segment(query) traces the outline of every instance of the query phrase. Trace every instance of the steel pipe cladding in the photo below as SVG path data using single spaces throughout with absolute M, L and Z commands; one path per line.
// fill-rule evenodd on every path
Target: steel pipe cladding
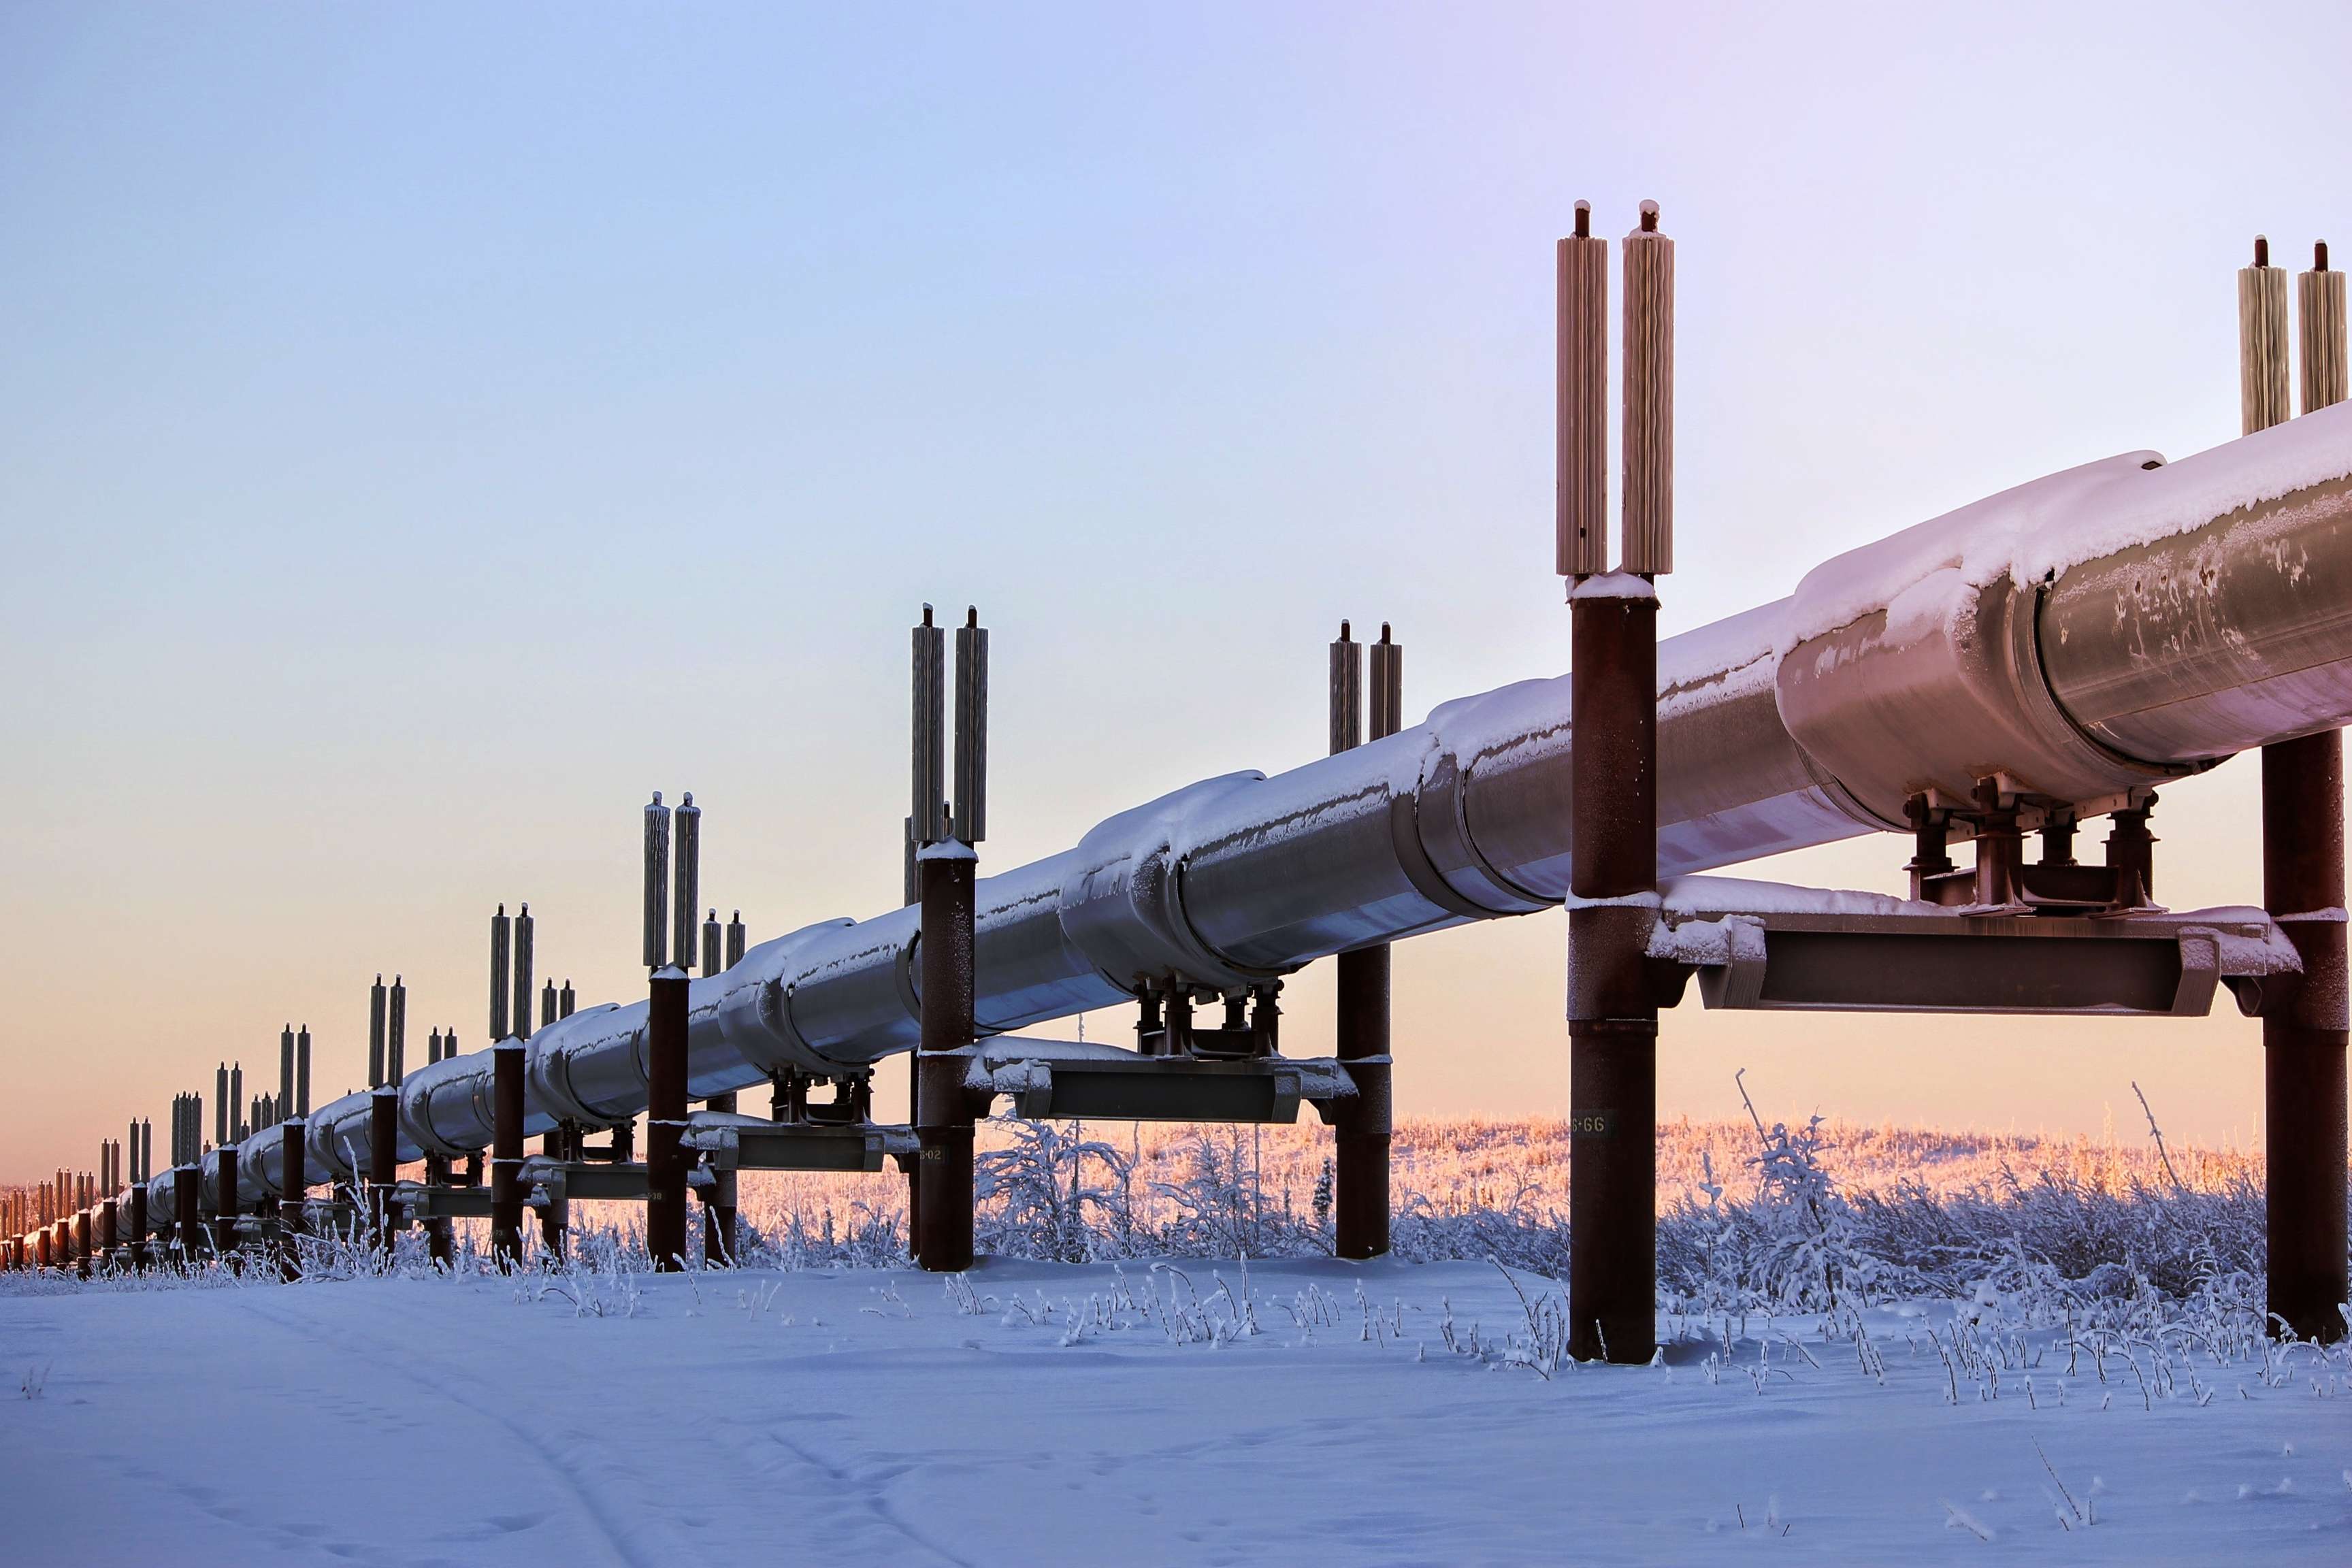
M 1794 595 L 1658 644 L 1658 873 L 1665 879 L 1902 825 L 1906 797 L 1925 790 L 1963 797 L 1980 777 L 2003 773 L 2021 794 L 2091 816 L 2124 805 L 2134 788 L 2206 767 L 2231 753 L 2352 721 L 2352 405 L 2345 404 L 2171 464 L 2135 452 L 2022 485 L 1836 558 L 1807 575 Z M 1222 992 L 1286 974 L 1321 956 L 1471 921 L 1556 907 L 1569 889 L 1572 730 L 1568 678 L 1528 680 L 1438 706 L 1417 726 L 1272 777 L 1244 772 L 1195 783 L 1097 824 L 1074 848 L 978 881 L 975 1025 L 985 1036 L 1116 1003 L 1173 976 Z M 688 1073 L 696 1100 L 754 1085 L 780 1068 L 837 1073 L 917 1045 L 921 986 L 915 909 L 822 923 L 753 946 L 723 973 L 689 983 Z M 538 1031 L 528 1046 L 526 1129 L 611 1123 L 646 1108 L 646 1003 L 586 1007 Z M 497 1108 L 490 1052 L 428 1064 L 399 1087 L 399 1159 L 471 1152 L 490 1144 Z M 312 1178 L 351 1181 L 369 1168 L 366 1094 L 320 1106 L 308 1122 Z M 281 1161 L 261 1138 L 237 1169 L 247 1197 L 273 1195 Z M 648 944 L 662 927 L 653 854 L 648 854 Z M 152 1199 L 171 1213 L 166 1171 Z M 666 825 L 648 814 L 648 850 Z

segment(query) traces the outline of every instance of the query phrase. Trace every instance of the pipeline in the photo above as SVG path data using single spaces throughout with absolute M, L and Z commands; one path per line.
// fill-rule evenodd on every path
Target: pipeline
M 1806 575 L 1793 595 L 1659 645 L 1659 872 L 1676 876 L 1906 825 L 1906 801 L 1922 795 L 1958 801 L 1994 773 L 2042 809 L 2095 816 L 2241 751 L 2352 722 L 2352 406 L 2343 405 L 2168 465 L 2153 452 L 2127 453 L 2029 482 L 1834 558 Z M 1554 908 L 1568 891 L 1572 729 L 1568 677 L 1523 681 L 1439 706 L 1418 726 L 1272 777 L 1248 771 L 1200 781 L 1099 823 L 1071 848 L 978 883 L 976 1003 L 980 1032 L 992 1035 L 1130 999 L 1146 984 L 1231 994 L 1275 981 L 1318 957 L 1465 922 Z M 919 1034 L 918 910 L 908 906 L 868 920 L 819 922 L 758 946 L 689 989 L 689 1093 L 697 1100 L 752 1085 L 784 1068 L 838 1076 L 915 1046 Z M 529 1038 L 526 1131 L 618 1122 L 646 1107 L 646 1002 L 585 1008 L 544 1025 Z M 492 1142 L 492 1051 L 430 1062 L 398 1086 L 398 1159 L 468 1154 Z M 309 1121 L 306 1174 L 352 1182 L 369 1170 L 369 1095 L 357 1092 L 319 1109 Z M 284 1140 L 270 1135 L 239 1148 L 235 1178 L 248 1202 L 279 1194 Z M 174 1213 L 168 1170 L 153 1176 L 149 1212 Z M 201 1167 L 207 1213 L 220 1170 L 217 1151 Z

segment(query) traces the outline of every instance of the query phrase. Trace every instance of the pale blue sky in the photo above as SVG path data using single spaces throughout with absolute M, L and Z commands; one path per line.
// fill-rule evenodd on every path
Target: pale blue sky
M 372 975 L 405 971 L 415 1019 L 482 1043 L 481 925 L 495 900 L 533 900 L 544 960 L 593 997 L 634 994 L 635 811 L 650 787 L 692 788 L 709 810 L 705 888 L 761 935 L 896 900 L 903 792 L 903 629 L 922 600 L 979 604 L 995 633 L 994 864 L 1061 848 L 1097 817 L 1212 770 L 1287 767 L 1321 749 L 1322 648 L 1341 616 L 1397 623 L 1412 718 L 1441 699 L 1565 667 L 1566 623 L 1550 567 L 1550 246 L 1582 195 L 1613 234 L 1653 195 L 1680 243 L 1680 547 L 1667 623 L 1688 626 L 1786 591 L 1818 557 L 2047 469 L 2140 445 L 2180 455 L 2236 434 L 2231 273 L 2260 228 L 2299 265 L 2315 236 L 2352 242 L 2352 27 L 2343 8 L 1621 6 L 872 7 L 845 14 L 724 6 L 0 6 L 0 739 L 8 794 L 0 843 L 0 1175 L 46 1169 L 236 1055 L 265 1061 L 286 1018 L 312 1024 L 329 1092 L 356 1079 Z M 2093 1130 L 2137 1072 L 2189 1132 L 2251 1131 L 2259 1064 L 2241 1023 L 2075 1035 L 1848 1020 L 1754 1026 L 1679 1015 L 1668 1028 L 1667 1109 L 1722 1112 L 1738 1064 L 1782 1109 Z M 1558 919 L 1420 942 L 1399 963 L 1401 1111 L 1563 1110 Z M 2175 901 L 2256 895 L 2242 766 L 2188 792 L 2165 830 Z M 1885 883 L 1904 847 L 1890 841 L 1813 857 L 1801 874 Z M 1311 1038 L 1324 993 L 1310 973 L 1292 1019 Z

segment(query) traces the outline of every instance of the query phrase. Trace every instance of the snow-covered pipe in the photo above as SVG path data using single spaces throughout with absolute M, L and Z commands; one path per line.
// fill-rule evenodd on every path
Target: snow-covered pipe
M 2199 770 L 2235 752 L 2352 721 L 2352 405 L 2341 405 L 2168 465 L 2151 453 L 2129 453 L 2018 487 L 1835 558 L 1806 576 L 1794 595 L 1664 641 L 1659 646 L 1660 874 L 1674 877 L 1900 825 L 1906 797 L 1925 789 L 1963 798 L 1982 775 L 2087 816 L 2115 807 L 2132 788 Z M 979 882 L 977 935 L 979 1028 L 995 1034 L 1128 999 L 1139 980 L 1174 975 L 1220 990 L 1282 975 L 1332 952 L 1557 904 L 1568 889 L 1570 680 L 1531 679 L 1437 707 L 1420 726 L 1276 776 L 1239 773 L 1197 783 L 1103 821 L 1070 849 Z M 906 907 L 861 922 L 825 921 L 761 945 L 689 991 L 689 1090 L 697 1099 L 755 1084 L 777 1068 L 838 1073 L 912 1047 L 918 1037 L 917 910 Z M 645 1002 L 581 1010 L 530 1040 L 529 1127 L 615 1121 L 645 1108 Z M 490 1051 L 429 1065 L 402 1086 L 400 1158 L 467 1152 L 490 1142 L 494 1100 Z M 366 1168 L 368 1101 L 360 1093 L 318 1110 L 308 1145 L 317 1171 L 346 1181 Z M 280 1161 L 264 1139 L 247 1152 L 239 1184 L 255 1198 L 274 1191 Z

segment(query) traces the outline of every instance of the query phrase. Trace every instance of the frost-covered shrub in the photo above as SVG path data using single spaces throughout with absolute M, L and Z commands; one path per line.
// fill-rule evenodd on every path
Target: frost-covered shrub
M 986 1254 L 1072 1262 L 1133 1256 L 1134 1225 L 1131 1158 L 1108 1143 L 1085 1138 L 1083 1124 L 1015 1121 L 1004 1128 L 1012 1141 L 1006 1147 L 980 1152 L 975 1158 L 976 1244 Z

